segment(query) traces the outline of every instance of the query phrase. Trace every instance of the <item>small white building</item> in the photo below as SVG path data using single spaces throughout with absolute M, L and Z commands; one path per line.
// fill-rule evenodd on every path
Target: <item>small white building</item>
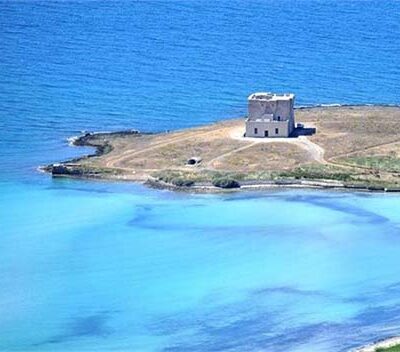
M 246 122 L 246 137 L 289 137 L 295 128 L 294 105 L 294 94 L 276 94 L 265 92 L 251 94 L 248 98 L 248 116 Z

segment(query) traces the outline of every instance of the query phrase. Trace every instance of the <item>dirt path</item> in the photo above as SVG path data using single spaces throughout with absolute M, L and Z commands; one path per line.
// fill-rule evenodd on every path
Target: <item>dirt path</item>
M 249 148 L 257 144 L 254 142 L 253 142 L 246 145 L 235 149 L 229 152 L 223 154 L 209 161 L 207 164 L 208 167 L 213 167 L 214 162 L 221 160 L 226 157 L 241 151 Z
M 324 149 L 318 145 L 310 141 L 307 137 L 301 136 L 297 138 L 276 138 L 272 139 L 256 138 L 243 138 L 241 129 L 224 127 L 216 130 L 201 132 L 196 131 L 176 136 L 172 136 L 168 140 L 155 143 L 145 148 L 138 150 L 127 150 L 115 157 L 110 157 L 106 164 L 107 167 L 112 168 L 120 167 L 127 170 L 135 170 L 121 165 L 122 163 L 138 155 L 163 147 L 176 143 L 184 142 L 193 138 L 203 137 L 209 135 L 214 135 L 222 131 L 229 135 L 232 139 L 241 140 L 247 144 L 219 156 L 211 160 L 207 164 L 208 167 L 212 167 L 215 162 L 236 153 L 249 148 L 259 143 L 288 143 L 296 145 L 306 151 L 311 157 L 314 160 L 321 163 L 326 163 L 324 156 Z
M 325 150 L 320 146 L 314 143 L 304 136 L 300 136 L 296 138 L 254 138 L 244 137 L 244 132 L 243 128 L 235 128 L 230 131 L 230 136 L 232 139 L 239 140 L 247 142 L 252 142 L 252 146 L 258 143 L 285 143 L 295 145 L 303 149 L 310 154 L 311 158 L 316 161 L 324 164 L 328 162 L 324 158 Z
M 332 159 L 347 157 L 353 154 L 355 154 L 359 152 L 362 152 L 374 149 L 376 148 L 388 146 L 394 144 L 400 143 L 400 140 L 395 140 L 395 141 L 377 144 L 369 147 L 355 150 L 351 152 L 336 155 L 330 158 L 330 160 L 334 160 Z
M 302 136 L 300 136 L 292 143 L 301 147 L 307 151 L 312 157 L 314 160 L 323 164 L 326 164 L 327 162 L 324 157 L 325 151 L 322 147 L 311 141 L 306 137 Z
M 341 161 L 337 161 L 338 158 L 347 157 L 361 151 L 364 151 L 389 145 L 399 143 L 400 139 L 391 142 L 378 144 L 362 149 L 349 152 L 334 156 L 328 159 L 324 159 L 325 151 L 323 147 L 313 142 L 305 136 L 300 136 L 296 138 L 247 138 L 243 136 L 244 132 L 243 127 L 223 127 L 218 129 L 205 131 L 204 132 L 196 131 L 185 133 L 181 133 L 177 136 L 173 136 L 164 141 L 157 142 L 145 148 L 138 150 L 126 150 L 119 155 L 114 157 L 110 157 L 106 164 L 107 167 L 114 168 L 120 167 L 126 170 L 135 170 L 128 167 L 121 166 L 121 164 L 136 156 L 176 143 L 184 142 L 193 138 L 204 137 L 210 135 L 214 135 L 222 132 L 233 139 L 246 142 L 246 145 L 237 148 L 218 156 L 207 162 L 207 167 L 212 168 L 216 162 L 241 151 L 250 148 L 259 143 L 285 143 L 297 146 L 307 152 L 312 160 L 322 164 L 345 168 L 372 169 L 364 166 L 355 165 Z
M 378 144 L 366 148 L 355 150 L 350 152 L 337 155 L 334 156 L 330 158 L 326 161 L 326 163 L 337 167 L 340 167 L 350 169 L 348 168 L 363 170 L 375 170 L 372 168 L 367 166 L 355 164 L 350 162 L 341 161 L 335 160 L 341 158 L 345 158 L 357 153 L 375 149 L 376 148 L 388 146 L 394 144 L 400 143 L 400 140 L 396 140 L 391 142 Z M 393 172 L 391 172 L 387 174 L 393 174 Z M 381 171 L 380 170 L 381 174 L 385 172 Z
M 197 131 L 189 133 L 186 133 L 181 136 L 171 137 L 167 141 L 155 143 L 150 146 L 140 150 L 127 150 L 119 155 L 118 157 L 112 158 L 106 162 L 106 167 L 118 167 L 117 165 L 124 161 L 133 157 L 147 152 L 162 147 L 175 143 L 185 141 L 195 137 L 202 137 L 209 134 L 214 134 L 219 131 L 226 129 L 226 127 L 218 129 L 204 132 L 200 133 Z M 130 170 L 129 168 L 124 167 L 122 168 Z

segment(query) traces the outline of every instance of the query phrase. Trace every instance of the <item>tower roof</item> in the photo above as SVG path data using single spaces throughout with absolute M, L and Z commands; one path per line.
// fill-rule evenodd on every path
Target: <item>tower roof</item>
M 294 94 L 290 93 L 279 94 L 268 92 L 258 92 L 251 94 L 248 98 L 248 100 L 267 101 L 268 101 L 289 100 L 294 98 Z

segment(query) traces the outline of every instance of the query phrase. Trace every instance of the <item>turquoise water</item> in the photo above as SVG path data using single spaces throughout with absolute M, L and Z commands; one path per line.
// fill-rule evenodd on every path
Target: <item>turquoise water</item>
M 400 286 L 398 272 L 400 261 L 400 216 L 397 196 L 299 191 L 282 191 L 259 194 L 211 195 L 189 195 L 149 190 L 141 186 L 57 180 L 41 186 L 10 184 L 1 186 L 2 200 L 8 204 L 3 209 L 3 227 L 0 245 L 1 258 L 0 325 L 2 350 L 64 351 L 104 350 L 167 351 L 267 350 L 272 351 L 341 351 L 378 337 L 400 332 Z
M 396 195 L 295 191 L 281 191 L 224 195 L 191 195 L 152 190 L 138 185 L 52 179 L 35 171 L 38 165 L 69 158 L 90 150 L 68 147 L 67 138 L 84 130 L 116 130 L 130 127 L 148 131 L 162 131 L 202 124 L 246 114 L 245 96 L 257 90 L 295 91 L 298 105 L 365 103 L 399 104 L 400 1 L 307 1 L 135 2 L 44 2 L 38 1 L 0 2 L 0 351 L 9 351 L 321 351 L 343 351 L 378 338 L 400 333 L 400 286 L 399 199 Z

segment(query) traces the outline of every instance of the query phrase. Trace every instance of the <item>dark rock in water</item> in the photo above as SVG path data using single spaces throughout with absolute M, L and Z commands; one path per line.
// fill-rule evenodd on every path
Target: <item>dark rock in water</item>
M 278 185 L 290 185 L 298 183 L 298 181 L 290 179 L 277 179 L 279 180 L 275 180 L 274 183 Z
M 131 130 L 127 130 L 116 132 L 111 132 L 110 135 L 116 134 L 119 135 L 125 135 L 140 134 L 140 132 L 141 131 L 137 130 L 129 129 Z
M 384 191 L 385 189 L 384 187 L 380 186 L 368 186 L 368 190 L 371 191 Z
M 52 175 L 66 175 L 77 176 L 81 176 L 84 174 L 83 170 L 77 167 L 69 166 L 62 164 L 55 164 L 51 165 L 51 171 Z

